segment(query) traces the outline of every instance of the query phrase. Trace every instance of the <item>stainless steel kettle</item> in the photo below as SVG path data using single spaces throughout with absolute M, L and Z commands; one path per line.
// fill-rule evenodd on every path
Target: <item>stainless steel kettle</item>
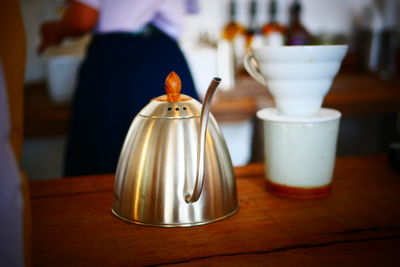
M 220 78 L 214 78 L 207 91 L 203 106 L 197 101 L 188 96 L 180 94 L 180 78 L 173 72 L 168 75 L 166 82 L 166 88 L 167 94 L 154 99 L 142 109 L 132 122 L 120 155 L 114 187 L 114 197 L 112 207 L 113 214 L 124 220 L 139 224 L 167 227 L 190 226 L 205 224 L 223 219 L 233 214 L 238 210 L 239 204 L 237 196 L 236 183 L 231 160 L 226 144 L 215 119 L 209 112 L 213 96 L 220 81 Z

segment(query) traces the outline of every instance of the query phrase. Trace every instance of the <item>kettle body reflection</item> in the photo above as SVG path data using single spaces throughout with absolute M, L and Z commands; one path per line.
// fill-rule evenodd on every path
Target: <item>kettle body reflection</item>
M 139 224 L 167 227 L 190 226 L 205 224 L 223 219 L 233 214 L 238 210 L 239 204 L 237 196 L 236 183 L 231 160 L 226 143 L 215 119 L 209 112 L 211 100 L 219 81 L 214 79 L 209 88 L 203 106 L 198 101 L 180 93 L 180 80 L 174 72 L 167 77 L 166 84 L 167 95 L 153 99 L 133 120 L 121 152 L 116 174 L 112 212 L 118 217 L 127 221 Z

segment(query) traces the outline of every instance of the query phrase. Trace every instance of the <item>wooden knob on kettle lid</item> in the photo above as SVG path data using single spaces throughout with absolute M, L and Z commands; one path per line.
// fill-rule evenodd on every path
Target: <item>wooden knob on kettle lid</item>
M 181 81 L 178 75 L 174 72 L 170 72 L 166 78 L 165 83 L 165 88 L 167 95 L 167 101 L 170 102 L 178 102 L 180 98 L 181 86 Z

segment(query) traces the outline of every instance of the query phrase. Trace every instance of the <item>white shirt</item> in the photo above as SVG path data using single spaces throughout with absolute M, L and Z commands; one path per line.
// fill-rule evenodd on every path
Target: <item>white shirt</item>
M 187 13 L 193 13 L 197 11 L 197 4 L 195 0 L 76 0 L 98 10 L 99 14 L 98 23 L 95 29 L 95 33 L 124 32 L 136 32 L 149 23 L 151 23 L 158 28 L 175 39 L 177 39 L 181 33 L 184 16 Z

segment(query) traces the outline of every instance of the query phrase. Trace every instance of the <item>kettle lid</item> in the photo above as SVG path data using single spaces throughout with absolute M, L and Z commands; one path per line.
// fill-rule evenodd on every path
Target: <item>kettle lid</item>
M 161 118 L 170 119 L 185 118 L 199 117 L 201 113 L 201 105 L 198 101 L 187 95 L 181 93 L 181 81 L 178 75 L 174 72 L 170 72 L 165 81 L 165 86 L 166 94 L 155 98 L 151 100 L 149 104 L 144 107 L 140 112 L 139 115 L 143 117 L 154 118 Z

